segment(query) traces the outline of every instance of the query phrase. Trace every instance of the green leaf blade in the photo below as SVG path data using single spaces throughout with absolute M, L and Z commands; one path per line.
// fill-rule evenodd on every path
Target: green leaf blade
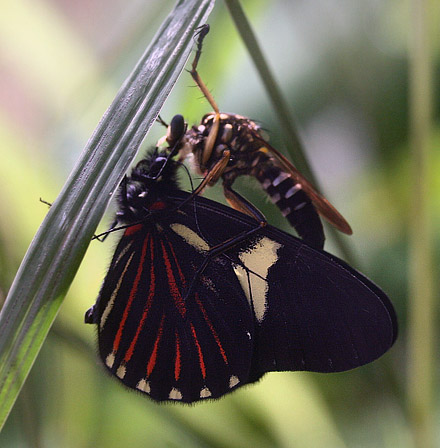
M 184 67 L 192 48 L 195 29 L 205 22 L 214 4 L 214 0 L 181 0 L 165 20 L 151 43 L 107 110 L 90 139 L 58 198 L 53 204 L 30 246 L 17 274 L 0 315 L 0 427 L 2 427 L 11 409 L 50 328 L 96 228 L 113 194 Z

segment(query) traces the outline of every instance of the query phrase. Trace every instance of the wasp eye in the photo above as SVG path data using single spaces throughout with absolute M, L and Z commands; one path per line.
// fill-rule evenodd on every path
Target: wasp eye
M 167 131 L 167 141 L 170 146 L 172 146 L 184 135 L 185 131 L 185 122 L 183 116 L 179 114 L 180 115 L 175 115 L 172 119 Z

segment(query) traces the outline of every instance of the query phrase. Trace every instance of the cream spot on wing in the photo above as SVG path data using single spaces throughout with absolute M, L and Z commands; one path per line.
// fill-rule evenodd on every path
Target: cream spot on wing
M 204 387 L 200 392 L 200 398 L 207 398 L 211 396 L 212 394 L 210 390 L 206 387 Z
M 182 394 L 178 389 L 173 387 L 169 394 L 169 399 L 177 400 L 181 400 L 182 398 Z
M 107 304 L 101 317 L 100 324 L 100 331 L 102 331 L 108 316 L 112 309 L 114 305 L 115 300 L 127 270 L 131 262 L 134 255 L 134 251 L 130 257 L 126 264 L 126 265 L 118 281 L 116 286 L 111 295 L 110 299 Z
M 240 381 L 238 377 L 234 375 L 232 375 L 229 380 L 229 387 L 232 388 L 236 386 Z
M 121 379 L 123 379 L 125 377 L 126 371 L 126 367 L 124 365 L 120 365 L 117 370 L 116 372 L 116 376 L 117 376 Z
M 106 362 L 105 360 L 106 365 L 110 368 L 112 368 L 115 360 L 115 355 L 112 351 L 106 358 Z
M 186 226 L 178 223 L 174 223 L 170 225 L 170 226 L 173 231 L 180 236 L 189 244 L 193 247 L 200 252 L 204 252 L 209 251 L 210 247 L 206 241 L 202 239 L 199 235 L 192 230 Z
M 133 241 L 130 241 L 121 252 L 117 259 L 115 263 L 115 266 L 119 263 L 122 258 L 127 252 L 129 250 L 133 243 Z
M 136 387 L 137 389 L 149 394 L 151 390 L 149 382 L 144 379 L 143 379 L 139 381 Z
M 268 284 L 266 280 L 269 268 L 278 260 L 277 252 L 281 244 L 264 236 L 257 242 L 255 246 L 238 255 L 243 264 L 249 271 L 249 280 L 246 269 L 239 265 L 234 265 L 234 270 L 241 285 L 258 321 L 262 323 L 267 307 L 267 300 Z M 251 292 L 249 289 L 250 282 Z

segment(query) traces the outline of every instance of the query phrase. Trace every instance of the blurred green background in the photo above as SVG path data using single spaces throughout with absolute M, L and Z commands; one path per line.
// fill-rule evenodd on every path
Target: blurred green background
M 128 392 L 104 372 L 97 360 L 94 328 L 83 324 L 84 311 L 94 303 L 117 237 L 112 236 L 104 244 L 92 243 L 37 361 L 0 437 L 1 447 L 179 447 L 183 446 L 242 447 L 413 447 L 406 397 L 407 370 L 408 232 L 410 197 L 412 189 L 408 126 L 408 5 L 394 0 L 364 2 L 360 0 L 324 1 L 250 0 L 242 2 L 269 62 L 292 109 L 313 168 L 328 198 L 353 226 L 354 236 L 349 239 L 358 267 L 390 295 L 399 315 L 400 337 L 392 350 L 377 362 L 350 372 L 328 375 L 305 373 L 270 373 L 257 385 L 246 387 L 218 401 L 191 406 L 158 405 L 137 394 Z M 48 209 L 38 199 L 52 200 L 56 197 L 92 131 L 174 3 L 162 0 L 39 0 L 4 1 L 0 18 L 0 229 L 0 301 L 4 299 L 23 255 Z M 265 92 L 223 3 L 219 1 L 209 21 L 212 28 L 198 69 L 223 111 L 238 113 L 258 120 L 269 133 L 272 145 L 283 150 L 279 126 Z M 184 71 L 160 115 L 167 121 L 178 112 L 192 125 L 211 109 Z M 239 181 L 236 189 L 256 204 L 273 224 L 291 232 L 279 213 L 249 179 Z M 439 223 L 439 178 L 433 180 L 431 202 L 433 223 Z M 165 132 L 161 125 L 154 126 L 141 153 Z M 434 102 L 437 122 L 431 147 L 439 147 L 438 96 Z M 436 390 L 432 420 L 439 420 L 439 396 Z M 432 171 L 440 167 L 439 151 L 432 155 Z M 222 202 L 221 190 L 212 189 L 207 195 Z M 105 230 L 112 218 L 112 207 L 100 227 Z M 337 254 L 336 247 L 329 238 L 326 249 Z M 437 260 L 440 247 L 438 235 L 434 244 Z

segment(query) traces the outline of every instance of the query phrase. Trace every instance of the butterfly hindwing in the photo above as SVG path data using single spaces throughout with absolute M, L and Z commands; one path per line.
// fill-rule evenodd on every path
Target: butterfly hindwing
M 190 402 L 206 398 L 218 397 L 248 381 L 253 349 L 254 322 L 245 296 L 230 265 L 221 257 L 211 260 L 196 282 L 189 296 L 185 296 L 198 268 L 206 258 L 207 243 L 190 228 L 197 225 L 187 216 L 177 215 L 184 223 L 177 222 L 175 217 L 169 222 L 133 226 L 127 229 L 117 248 L 107 276 L 102 287 L 95 311 L 97 323 L 100 355 L 106 367 L 126 385 L 146 393 L 156 400 L 178 400 Z
M 267 281 L 270 285 L 268 297 L 269 304 L 266 314 L 257 331 L 258 369 L 262 371 L 283 370 L 305 370 L 319 372 L 332 372 L 348 370 L 369 363 L 383 354 L 394 342 L 396 335 L 396 319 L 388 298 L 371 281 L 336 258 L 301 243 L 295 245 L 291 244 L 280 247 L 278 254 L 283 263 L 274 263 L 267 274 Z
M 257 234 L 225 252 L 224 256 L 232 265 L 246 295 L 253 313 L 256 339 L 254 346 L 252 375 L 259 376 L 269 371 L 302 370 L 321 372 L 334 372 L 352 369 L 375 360 L 390 348 L 397 336 L 397 322 L 394 309 L 386 294 L 367 278 L 336 257 L 323 251 L 312 248 L 298 239 L 267 225 Z M 199 226 L 209 239 L 216 241 L 227 238 L 227 233 L 234 229 L 234 234 L 251 230 L 256 225 L 250 218 L 203 198 L 197 198 L 197 213 L 200 223 L 211 221 L 222 222 L 221 226 Z

